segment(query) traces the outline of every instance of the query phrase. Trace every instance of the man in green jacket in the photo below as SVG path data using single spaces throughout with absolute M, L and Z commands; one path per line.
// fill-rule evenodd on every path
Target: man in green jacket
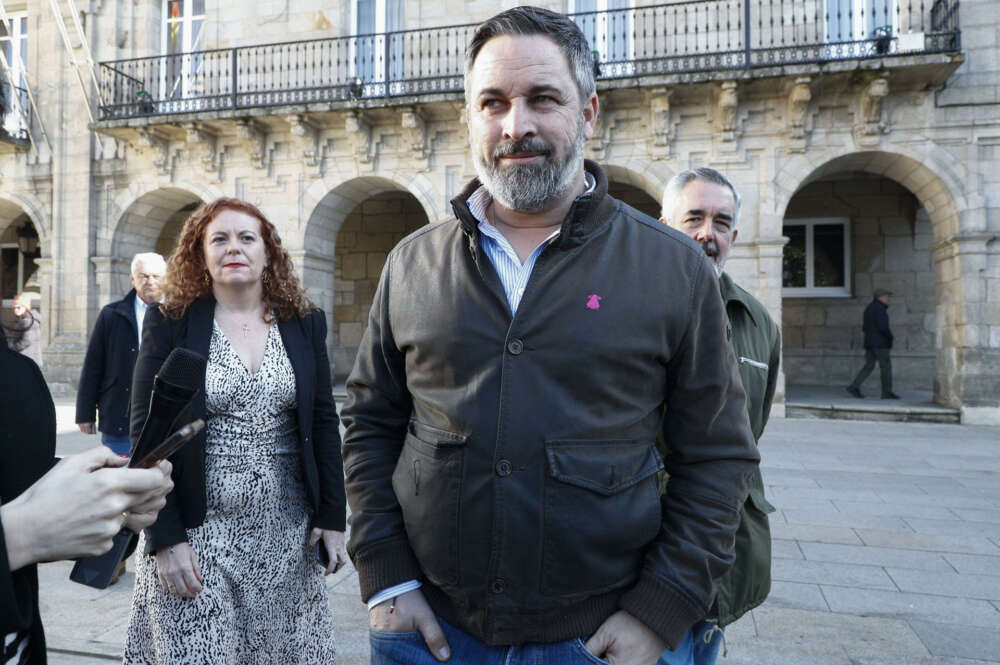
M 754 437 L 758 442 L 768 418 L 777 380 L 781 348 L 780 330 L 761 303 L 734 282 L 723 269 L 730 248 L 737 238 L 740 197 L 728 179 L 710 167 L 681 172 L 667 183 L 663 197 L 661 221 L 688 235 L 701 245 L 715 266 L 731 327 L 731 339 L 738 362 Z M 713 665 L 717 659 L 724 627 L 764 601 L 770 589 L 771 540 L 767 514 L 775 510 L 764 497 L 764 487 L 759 468 L 754 468 L 748 499 L 741 510 L 741 521 L 736 536 L 736 557 L 734 566 L 720 581 L 711 615 L 694 626 L 680 648 L 691 650 L 687 661 L 696 665 Z

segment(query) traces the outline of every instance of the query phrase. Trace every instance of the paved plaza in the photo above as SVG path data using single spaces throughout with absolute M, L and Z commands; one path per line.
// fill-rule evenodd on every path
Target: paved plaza
M 795 419 L 775 419 L 769 425 L 762 442 L 763 472 L 770 500 L 779 510 L 772 516 L 774 585 L 768 601 L 727 630 L 727 665 L 1000 665 L 1000 429 L 934 424 Z M 93 664 L 118 661 L 127 623 L 133 576 L 131 570 L 118 584 L 102 592 L 68 582 L 70 564 L 58 563 L 40 567 L 42 608 L 53 664 Z M 367 664 L 367 614 L 359 599 L 356 573 L 348 568 L 327 580 L 338 631 L 339 665 Z M 72 404 L 59 403 L 59 453 L 83 450 L 97 439 L 74 432 Z

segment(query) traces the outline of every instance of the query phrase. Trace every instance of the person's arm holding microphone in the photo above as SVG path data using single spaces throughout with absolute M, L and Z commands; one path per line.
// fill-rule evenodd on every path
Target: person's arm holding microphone
M 110 549 L 113 537 L 123 526 L 137 532 L 155 523 L 158 511 L 165 505 L 165 496 L 173 487 L 170 463 L 165 461 L 150 469 L 124 469 L 127 461 L 102 446 L 64 459 L 12 501 L 0 507 L 0 519 L 10 572 L 33 563 L 99 555 Z

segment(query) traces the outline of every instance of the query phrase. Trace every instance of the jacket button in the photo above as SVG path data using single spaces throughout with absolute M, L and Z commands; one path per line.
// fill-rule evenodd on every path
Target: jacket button
M 506 586 L 506 581 L 502 578 L 495 578 L 491 585 L 491 589 L 493 593 L 498 594 L 504 593 Z
M 518 355 L 522 353 L 523 349 L 523 344 L 521 340 L 515 338 L 515 339 L 510 340 L 507 346 L 508 351 L 513 355 Z
M 501 477 L 505 477 L 509 476 L 512 472 L 512 466 L 511 462 L 505 459 L 501 459 L 496 465 L 496 471 L 497 475 Z

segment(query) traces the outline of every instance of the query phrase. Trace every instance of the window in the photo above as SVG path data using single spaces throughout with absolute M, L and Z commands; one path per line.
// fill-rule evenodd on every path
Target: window
M 0 23 L 0 48 L 2 48 L 8 64 L 11 69 L 11 77 L 16 87 L 24 89 L 25 66 L 27 61 L 27 12 L 8 12 L 9 24 Z M 13 96 L 17 94 L 25 112 L 29 112 L 27 95 L 19 90 L 3 96 L 2 129 L 10 136 L 21 134 L 26 131 L 24 120 L 18 111 Z M 8 85 L 6 75 L 0 75 L 5 92 Z
M 354 75 L 365 83 L 385 81 L 387 70 L 390 81 L 399 81 L 403 76 L 403 36 L 395 33 L 403 29 L 403 0 L 354 0 L 353 5 L 355 31 L 356 39 L 354 65 Z M 385 61 L 387 55 L 389 60 L 387 69 Z M 369 94 L 376 94 L 372 91 L 365 91 Z
M 790 239 L 783 252 L 782 292 L 785 297 L 809 297 L 813 296 L 846 297 L 851 296 L 851 283 L 849 220 L 845 218 L 820 218 L 816 219 L 795 219 L 785 220 L 782 233 Z
M 182 99 L 190 93 L 198 86 L 204 58 L 198 52 L 204 50 L 205 0 L 164 0 L 163 4 L 164 18 L 162 40 L 162 54 L 175 57 L 167 58 L 160 82 L 160 99 Z
M 897 4 L 897 0 L 825 0 L 826 42 L 831 43 L 868 40 L 877 37 L 876 30 L 882 28 L 889 28 L 891 34 L 893 25 L 899 15 Z M 900 26 L 896 26 L 895 32 L 899 32 Z
M 630 0 L 569 0 L 567 13 L 574 14 L 573 19 L 587 38 L 592 50 L 597 52 L 597 58 L 605 75 L 611 74 L 607 67 L 607 63 L 624 63 L 614 70 L 618 73 L 627 73 L 621 68 L 631 66 L 633 48 L 631 23 Z

